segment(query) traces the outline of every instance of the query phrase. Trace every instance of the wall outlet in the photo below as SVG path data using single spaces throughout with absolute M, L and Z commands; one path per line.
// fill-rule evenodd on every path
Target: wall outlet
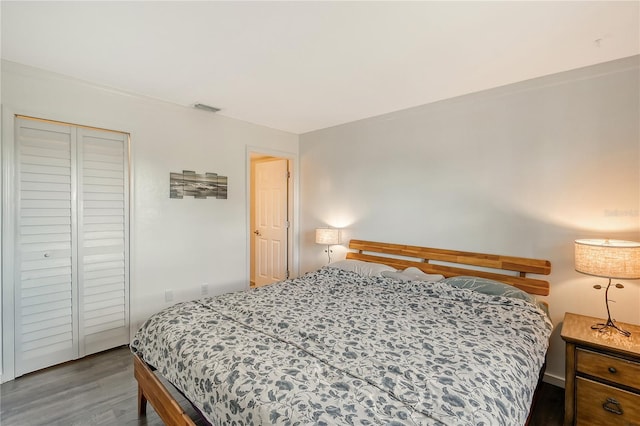
M 165 292 L 165 302 L 169 302 L 173 301 L 174 295 L 173 296 L 173 291 L 170 289 L 166 289 Z
M 202 283 L 201 286 L 201 295 L 204 296 L 208 295 L 208 283 Z

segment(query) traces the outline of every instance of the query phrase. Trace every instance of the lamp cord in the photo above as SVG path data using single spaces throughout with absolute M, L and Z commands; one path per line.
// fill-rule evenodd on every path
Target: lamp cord
M 610 287 L 612 283 L 612 279 L 610 277 L 605 293 L 605 299 L 608 316 L 606 323 L 599 323 L 591 326 L 592 329 L 597 330 L 601 332 L 605 332 L 609 328 L 614 328 L 620 333 L 627 337 L 632 334 L 628 331 L 624 330 L 617 326 L 611 318 L 609 306 L 608 292 Z

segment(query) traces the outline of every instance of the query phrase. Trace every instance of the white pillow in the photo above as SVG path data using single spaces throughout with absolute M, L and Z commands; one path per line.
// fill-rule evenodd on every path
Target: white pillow
M 412 280 L 421 281 L 428 281 L 432 282 L 437 281 L 444 279 L 444 276 L 440 274 L 428 274 L 416 267 L 409 267 L 402 271 L 402 273 L 408 276 L 412 277 Z
M 381 276 L 395 279 L 401 281 L 425 281 L 430 282 L 439 281 L 445 278 L 444 276 L 439 274 L 427 274 L 418 268 L 416 267 L 409 267 L 402 271 L 394 272 L 383 272 Z
M 336 268 L 357 273 L 366 276 L 382 276 L 381 274 L 386 271 L 396 271 L 396 269 L 386 265 L 377 263 L 350 259 L 334 262 L 328 265 L 328 267 Z

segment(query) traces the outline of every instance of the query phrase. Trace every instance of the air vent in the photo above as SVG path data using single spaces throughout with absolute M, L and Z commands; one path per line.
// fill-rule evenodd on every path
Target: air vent
M 194 104 L 194 108 L 203 110 L 214 113 L 215 113 L 221 110 L 220 109 L 215 107 L 199 103 L 195 103 L 197 104 Z

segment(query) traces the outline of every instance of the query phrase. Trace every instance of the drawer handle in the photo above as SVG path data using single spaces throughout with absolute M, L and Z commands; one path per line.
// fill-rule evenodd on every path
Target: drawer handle
M 620 405 L 620 402 L 613 398 L 607 398 L 606 402 L 603 405 L 603 409 L 607 411 L 618 415 L 622 415 L 623 411 Z
M 616 368 L 612 367 L 608 367 L 608 371 L 613 374 L 617 373 L 617 372 Z

